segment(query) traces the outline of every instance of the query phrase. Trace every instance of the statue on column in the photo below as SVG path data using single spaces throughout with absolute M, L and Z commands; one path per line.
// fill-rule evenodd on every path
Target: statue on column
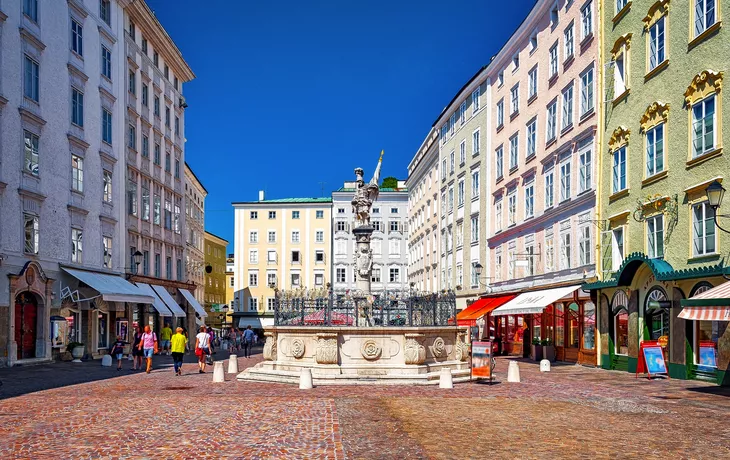
M 384 151 L 381 151 L 380 157 L 374 175 L 368 184 L 364 183 L 364 172 L 362 168 L 355 168 L 356 180 L 356 185 L 355 194 L 351 202 L 355 216 L 359 226 L 370 226 L 370 212 L 373 202 L 378 198 L 379 192 L 379 188 L 378 184 Z

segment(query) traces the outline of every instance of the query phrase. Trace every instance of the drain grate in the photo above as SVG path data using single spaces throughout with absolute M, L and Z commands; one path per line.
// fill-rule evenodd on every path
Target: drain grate
M 193 388 L 195 387 L 189 386 L 167 386 L 169 387 L 164 387 L 160 389 L 163 390 L 172 391 L 177 390 L 188 390 Z

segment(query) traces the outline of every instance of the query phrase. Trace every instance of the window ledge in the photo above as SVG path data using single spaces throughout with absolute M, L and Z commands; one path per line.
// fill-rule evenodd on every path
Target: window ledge
M 688 46 L 688 50 L 690 50 L 701 43 L 710 36 L 715 34 L 722 26 L 722 21 L 718 20 L 717 22 L 708 28 L 689 42 Z
M 552 145 L 556 143 L 557 141 L 557 136 L 556 136 L 551 139 L 547 140 L 546 143 L 545 147 L 548 148 Z
M 527 102 L 528 106 L 537 99 L 537 93 L 534 94 L 528 98 Z
M 594 33 L 591 31 L 590 33 L 583 38 L 579 45 L 582 51 L 594 38 Z
M 495 183 L 497 184 L 503 181 L 504 180 L 504 176 L 502 175 L 498 177 L 497 176 Z
M 567 126 L 565 127 L 561 130 L 561 136 L 562 136 L 569 132 L 573 129 L 574 125 L 572 122 Z
M 688 169 L 693 167 L 715 157 L 720 156 L 723 152 L 723 147 L 719 147 L 692 159 L 688 160 L 686 168 Z
M 624 91 L 613 99 L 612 103 L 614 107 L 618 105 L 620 103 L 625 99 L 627 98 L 630 92 L 630 88 L 626 88 Z
M 575 54 L 573 51 L 573 54 L 572 54 L 565 59 L 563 64 L 564 70 L 568 68 L 575 60 Z
M 593 107 L 581 115 L 580 114 L 579 123 L 580 124 L 584 122 L 595 114 L 595 107 Z
M 519 110 L 516 111 L 511 113 L 510 116 L 510 121 L 514 120 L 519 114 Z
M 664 170 L 660 172 L 653 175 L 642 180 L 642 187 L 644 187 L 659 181 L 667 177 L 668 173 L 668 170 Z
M 611 201 L 612 202 L 629 195 L 629 188 L 622 190 L 614 193 L 609 196 L 609 201 Z
M 669 59 L 665 57 L 665 60 L 660 63 L 653 69 L 652 69 L 648 72 L 647 73 L 644 78 L 645 82 L 651 79 L 666 68 L 669 64 Z
M 556 81 L 559 74 L 559 72 L 555 72 L 554 74 L 549 77 L 548 81 L 550 86 Z
M 525 158 L 525 164 L 529 163 L 536 158 L 536 153 L 534 153 Z
M 499 133 L 504 127 L 504 123 L 499 124 L 496 128 L 496 132 Z
M 696 255 L 691 257 L 687 259 L 688 263 L 697 262 L 706 262 L 710 260 L 717 259 L 722 255 L 716 252 L 712 252 L 714 253 L 710 253 L 701 255 Z
M 632 1 L 628 1 L 626 5 L 618 12 L 616 14 L 612 19 L 612 21 L 614 24 L 621 20 L 623 17 L 627 15 L 631 7 L 632 3 Z
M 519 165 L 515 165 L 517 166 L 512 167 L 509 169 L 509 173 L 510 175 L 515 173 L 519 168 Z

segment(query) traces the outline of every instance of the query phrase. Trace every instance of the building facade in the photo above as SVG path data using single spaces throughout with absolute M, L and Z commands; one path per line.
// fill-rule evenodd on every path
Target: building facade
M 235 291 L 234 289 L 235 285 L 234 270 L 234 253 L 229 253 L 226 259 L 226 303 L 228 307 L 229 316 L 231 317 L 231 323 L 233 323 L 232 319 L 233 319 L 232 315 L 235 310 Z M 235 328 L 236 326 L 234 323 L 233 325 Z
M 642 342 L 657 341 L 664 344 L 669 374 L 672 378 L 701 378 L 728 385 L 727 367 L 730 362 L 728 322 L 693 316 L 681 318 L 683 300 L 723 283 L 724 259 L 730 239 L 714 226 L 715 210 L 709 205 L 707 189 L 712 182 L 722 182 L 730 167 L 723 149 L 724 137 L 730 134 L 722 86 L 727 64 L 729 34 L 721 20 L 730 7 L 730 2 L 678 2 L 641 0 L 630 2 L 605 2 L 602 18 L 602 64 L 607 71 L 602 96 L 606 101 L 601 159 L 600 218 L 604 226 L 600 249 L 601 281 L 589 284 L 598 304 L 602 367 L 635 372 Z
M 398 181 L 398 189 L 381 188 L 377 199 L 373 204 L 371 214 L 371 224 L 375 229 L 371 238 L 372 260 L 371 293 L 376 294 L 386 291 L 402 291 L 408 288 L 407 267 L 407 254 L 408 192 L 404 181 Z M 351 203 L 356 186 L 356 182 L 346 182 L 343 187 L 332 193 L 332 221 L 331 226 L 332 258 L 329 264 L 331 271 L 332 288 L 337 294 L 356 289 L 356 269 L 354 256 L 356 245 L 355 237 L 352 231 L 357 224 Z
M 201 304 L 205 302 L 205 279 L 204 275 L 205 263 L 204 249 L 205 231 L 205 199 L 208 192 L 186 162 L 185 167 L 184 185 L 185 193 L 184 199 L 185 205 L 185 224 L 183 228 L 186 242 L 186 254 L 185 259 L 186 281 L 196 286 L 194 294 L 197 301 Z
M 332 198 L 296 198 L 265 200 L 264 192 L 260 192 L 258 201 L 233 203 L 235 220 L 234 253 L 234 323 L 240 327 L 251 325 L 256 329 L 273 323 L 275 290 L 325 289 L 330 281 Z
M 205 230 L 204 236 L 205 278 L 205 291 L 204 306 L 208 316 L 207 324 L 212 327 L 219 329 L 231 325 L 228 316 L 228 306 L 226 302 L 226 258 L 228 241 L 217 236 Z
M 408 178 L 406 182 L 408 193 L 408 281 L 417 291 L 426 292 L 437 292 L 440 288 L 439 251 L 440 245 L 439 218 L 438 214 L 439 206 L 439 142 L 438 131 L 432 128 L 408 167 Z
M 490 218 L 487 208 L 488 184 L 484 179 L 488 176 L 489 164 L 484 158 L 489 143 L 487 117 L 489 102 L 485 69 L 481 69 L 460 90 L 439 116 L 434 124 L 439 130 L 439 177 L 440 185 L 439 214 L 440 218 L 439 229 L 440 234 L 439 263 L 441 289 L 455 290 L 458 309 L 463 309 L 471 302 L 477 299 L 484 290 L 476 270 L 477 265 L 490 266 L 486 244 L 486 231 Z

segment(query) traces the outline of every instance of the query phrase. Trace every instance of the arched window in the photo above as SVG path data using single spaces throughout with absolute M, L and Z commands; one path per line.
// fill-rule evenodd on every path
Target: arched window
M 669 311 L 666 307 L 666 303 L 668 299 L 667 295 L 663 288 L 656 286 L 647 293 L 645 301 L 644 314 L 644 320 L 649 332 L 649 336 L 650 340 L 657 340 L 662 336 L 669 336 Z
M 628 296 L 624 291 L 620 290 L 615 293 L 611 305 L 613 316 L 613 338 L 616 355 L 628 355 L 628 322 L 629 318 L 628 311 Z
M 690 298 L 707 291 L 713 288 L 713 285 L 708 282 L 704 281 L 701 282 L 696 284 L 693 288 L 690 295 Z

